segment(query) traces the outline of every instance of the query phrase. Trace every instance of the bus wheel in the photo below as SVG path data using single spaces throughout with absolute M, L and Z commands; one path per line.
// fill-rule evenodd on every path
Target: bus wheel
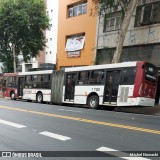
M 43 101 L 43 94 L 42 93 L 38 93 L 36 99 L 36 100 L 38 103 L 42 103 Z
M 99 100 L 98 96 L 94 95 L 93 95 L 89 97 L 88 102 L 88 107 L 91 109 L 98 109 L 99 107 Z
M 13 100 L 17 99 L 15 97 L 15 93 L 12 91 L 10 95 L 11 99 Z

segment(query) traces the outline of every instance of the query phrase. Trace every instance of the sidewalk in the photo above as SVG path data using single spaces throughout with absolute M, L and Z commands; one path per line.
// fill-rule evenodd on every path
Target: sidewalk
M 132 108 L 126 107 L 119 107 L 115 109 L 117 111 L 134 113 L 140 114 L 151 115 L 160 116 L 160 105 L 156 105 L 153 107 L 130 107 Z

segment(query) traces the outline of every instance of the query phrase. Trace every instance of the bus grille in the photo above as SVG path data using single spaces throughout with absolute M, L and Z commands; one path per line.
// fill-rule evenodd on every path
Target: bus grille
M 127 102 L 128 99 L 129 87 L 121 87 L 120 94 L 120 102 Z

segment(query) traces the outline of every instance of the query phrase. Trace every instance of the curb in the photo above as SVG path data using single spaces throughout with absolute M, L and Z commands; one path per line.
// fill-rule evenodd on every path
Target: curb
M 127 107 L 118 107 L 114 110 L 121 112 L 126 112 L 140 114 L 151 115 L 160 116 L 160 105 L 156 105 L 153 107 L 129 107 L 131 108 Z

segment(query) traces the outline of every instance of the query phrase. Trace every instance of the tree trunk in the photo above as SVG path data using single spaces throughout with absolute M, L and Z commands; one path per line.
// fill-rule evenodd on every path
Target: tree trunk
M 16 73 L 16 58 L 15 51 L 15 47 L 14 43 L 12 47 L 13 57 L 13 61 L 14 69 L 14 73 Z
M 112 63 L 117 63 L 119 62 L 122 51 L 123 45 L 125 38 L 126 33 L 128 30 L 128 29 L 130 22 L 131 18 L 136 7 L 137 3 L 138 0 L 131 0 L 127 9 L 127 13 L 126 11 L 125 16 L 120 30 L 118 34 L 118 43 L 115 51 L 114 54 L 113 58 Z

